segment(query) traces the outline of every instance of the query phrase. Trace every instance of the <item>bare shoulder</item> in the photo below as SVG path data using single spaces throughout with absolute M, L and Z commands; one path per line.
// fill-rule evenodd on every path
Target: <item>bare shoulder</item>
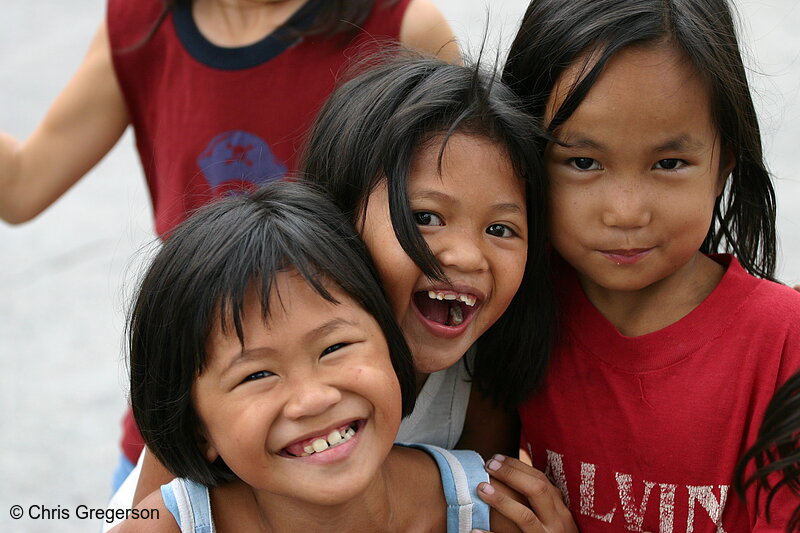
M 453 32 L 448 22 L 442 13 L 432 0 L 411 0 L 403 18 L 400 34 L 400 41 L 407 47 L 435 55 L 448 62 L 461 63 L 461 54 Z
M 171 513 L 167 508 L 159 490 L 153 492 L 141 501 L 130 513 L 130 517 L 111 530 L 111 533 L 180 533 L 180 529 L 176 521 Z

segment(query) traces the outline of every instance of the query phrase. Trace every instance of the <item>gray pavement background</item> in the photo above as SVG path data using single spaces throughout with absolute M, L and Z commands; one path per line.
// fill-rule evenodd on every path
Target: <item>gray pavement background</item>
M 32 222 L 16 227 L 0 224 L 0 532 L 97 531 L 100 525 L 75 517 L 75 506 L 103 507 L 109 492 L 110 478 L 118 456 L 119 421 L 126 395 L 122 340 L 125 306 L 152 237 L 151 211 L 130 131 L 101 163 L 58 202 Z M 800 171 L 796 160 L 800 141 L 800 6 L 795 0 L 740 0 L 745 45 L 764 135 L 767 159 L 776 177 L 779 210 L 780 274 L 786 282 L 800 282 Z M 104 0 L 30 0 L 4 3 L 0 23 L 0 128 L 20 138 L 27 136 L 77 67 L 104 12 Z M 461 40 L 473 51 L 480 44 L 488 11 L 491 42 L 504 51 L 527 4 L 526 0 L 437 0 Z M 70 520 L 11 520 L 10 507 L 16 504 L 28 508 L 31 504 L 69 511 Z

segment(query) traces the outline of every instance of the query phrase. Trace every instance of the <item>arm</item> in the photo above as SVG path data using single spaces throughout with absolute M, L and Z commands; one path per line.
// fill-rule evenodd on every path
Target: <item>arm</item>
M 467 449 L 477 451 L 484 459 L 498 453 L 515 456 L 518 449 L 519 437 L 519 422 L 516 411 L 502 408 L 494 405 L 492 400 L 480 393 L 474 385 L 471 389 L 464 426 L 460 439 L 456 445 L 456 449 Z
M 431 0 L 412 0 L 409 5 L 404 15 L 400 32 L 400 42 L 410 48 L 436 55 L 446 61 L 454 63 L 461 63 L 460 51 L 452 30 L 443 15 Z
M 141 472 L 134 495 L 133 505 L 136 505 L 146 497 L 155 491 L 158 491 L 161 486 L 170 482 L 175 476 L 168 471 L 160 462 L 156 457 L 145 448 Z
M 26 141 L 21 143 L 9 135 L 0 132 L 0 218 L 14 224 L 29 221 L 54 202 L 98 162 L 114 145 L 124 131 L 129 121 L 125 104 L 113 70 L 107 30 L 104 22 L 99 29 L 79 69 L 49 109 L 44 119 Z
M 150 511 L 147 519 L 142 518 L 136 519 L 131 518 L 122 522 L 118 525 L 111 529 L 109 533 L 180 533 L 180 529 L 176 521 L 170 511 L 165 506 L 160 490 L 157 490 L 149 495 L 138 505 L 134 508 L 142 510 L 146 509 Z

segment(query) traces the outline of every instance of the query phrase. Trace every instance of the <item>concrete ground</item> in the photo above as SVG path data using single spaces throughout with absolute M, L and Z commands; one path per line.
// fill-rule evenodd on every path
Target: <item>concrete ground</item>
M 99 524 L 76 517 L 76 506 L 104 507 L 117 457 L 118 422 L 124 407 L 126 394 L 122 339 L 125 306 L 152 237 L 151 212 L 130 132 L 91 173 L 35 221 L 15 228 L 0 223 L 0 477 L 0 532 L 97 531 Z M 800 282 L 800 171 L 795 161 L 800 133 L 800 6 L 794 0 L 741 0 L 744 40 L 763 129 L 768 161 L 777 179 L 782 278 L 789 282 Z M 104 0 L 31 0 L 5 3 L 0 24 L 0 129 L 23 139 L 39 122 L 46 108 L 76 69 L 104 12 Z M 489 11 L 490 42 L 508 42 L 527 4 L 526 0 L 437 0 L 461 40 L 473 49 L 480 43 Z M 26 514 L 32 505 L 47 508 L 52 519 L 31 519 Z M 17 521 L 11 518 L 11 506 L 21 505 L 27 516 Z

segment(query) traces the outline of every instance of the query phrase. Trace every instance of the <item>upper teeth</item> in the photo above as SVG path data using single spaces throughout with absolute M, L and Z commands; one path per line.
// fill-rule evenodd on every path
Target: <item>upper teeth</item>
M 456 294 L 450 293 L 446 293 L 432 290 L 428 291 L 428 295 L 430 299 L 443 300 L 457 300 L 466 304 L 466 305 L 471 307 L 475 305 L 476 301 L 476 297 L 467 294 L 461 293 Z
M 317 452 L 321 452 L 327 449 L 343 443 L 349 440 L 355 434 L 355 430 L 351 426 L 343 430 L 334 430 L 329 433 L 326 438 L 317 438 L 309 445 L 304 446 L 304 453 L 300 456 L 307 456 Z

